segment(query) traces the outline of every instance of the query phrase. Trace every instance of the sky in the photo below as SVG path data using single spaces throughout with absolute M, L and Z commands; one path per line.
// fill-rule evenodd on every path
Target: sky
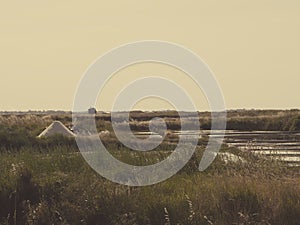
M 70 1 L 38 0 L 13 1 L 2 1 L 0 11 L 0 111 L 9 110 L 71 110 L 78 85 L 87 68 L 101 55 L 118 46 L 131 42 L 146 40 L 160 40 L 179 44 L 191 50 L 202 58 L 213 72 L 222 90 L 227 109 L 245 108 L 250 109 L 281 109 L 300 108 L 299 90 L 300 78 L 300 0 L 228 0 L 224 1 L 208 0 L 189 0 L 185 1 L 169 0 L 153 0 L 101 1 L 97 0 L 85 1 Z M 111 105 L 116 94 L 127 84 L 142 76 L 157 75 L 179 82 L 189 94 L 199 110 L 207 110 L 208 106 L 204 95 L 184 73 L 168 66 L 151 63 L 145 63 L 140 65 L 134 65 L 124 69 L 114 75 L 101 91 L 96 105 L 97 109 L 106 111 L 111 109 Z M 171 104 L 161 100 L 148 98 L 136 104 L 135 109 L 153 110 L 172 108 Z

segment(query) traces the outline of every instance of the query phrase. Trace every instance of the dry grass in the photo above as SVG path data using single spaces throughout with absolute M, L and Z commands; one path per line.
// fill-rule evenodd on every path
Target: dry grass
M 205 172 L 199 172 L 197 168 L 207 140 L 199 140 L 199 146 L 195 154 L 187 165 L 177 174 L 165 182 L 146 187 L 128 187 L 112 183 L 96 174 L 86 163 L 78 152 L 77 147 L 64 138 L 49 139 L 35 146 L 34 134 L 56 119 L 70 124 L 70 115 L 29 115 L 21 116 L 11 115 L 9 116 L 0 116 L 0 122 L 3 137 L 9 137 L 16 130 L 20 129 L 20 137 L 26 137 L 20 148 L 13 147 L 18 143 L 15 139 L 0 139 L 10 142 L 11 149 L 2 149 L 0 155 L 0 224 L 112 224 L 152 224 L 159 225 L 169 224 L 173 225 L 182 224 L 271 224 L 280 225 L 285 224 L 298 225 L 300 220 L 300 173 L 299 168 L 288 168 L 276 161 L 271 161 L 255 155 L 223 146 L 222 151 L 231 152 L 247 160 L 247 163 L 224 163 L 219 157 Z M 123 161 L 138 165 L 143 165 L 163 160 L 174 148 L 170 143 L 176 143 L 176 136 L 167 135 L 168 144 L 162 145 L 150 154 L 131 151 L 118 143 L 112 133 L 104 137 L 106 146 L 113 155 Z M 98 122 L 100 127 L 107 129 L 110 125 L 106 119 L 100 118 Z

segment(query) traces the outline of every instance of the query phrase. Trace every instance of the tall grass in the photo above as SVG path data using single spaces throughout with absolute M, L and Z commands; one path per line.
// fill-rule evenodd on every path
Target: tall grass
M 3 224 L 13 224 L 15 218 L 19 224 L 176 224 L 298 224 L 300 212 L 300 180 L 299 171 L 289 171 L 278 165 L 276 171 L 271 164 L 261 164 L 252 158 L 247 159 L 253 168 L 246 164 L 226 164 L 218 158 L 211 167 L 203 173 L 197 172 L 197 164 L 203 151 L 199 148 L 190 163 L 176 175 L 168 180 L 156 185 L 145 187 L 128 187 L 112 183 L 96 174 L 73 148 L 58 147 L 51 152 L 37 152 L 30 148 L 14 153 L 1 153 L 0 166 L 1 170 L 0 179 L 0 217 Z M 164 159 L 160 153 L 151 156 L 153 160 Z M 118 153 L 120 158 L 126 160 L 127 154 Z M 132 163 L 140 162 L 133 159 Z M 120 150 L 111 149 L 112 152 Z
M 101 224 L 105 225 L 132 224 L 151 224 L 155 225 L 174 224 L 271 224 L 280 225 L 285 224 L 298 225 L 300 220 L 300 173 L 299 168 L 288 168 L 283 164 L 223 145 L 221 151 L 231 152 L 245 159 L 247 162 L 224 162 L 221 158 L 217 157 L 213 164 L 204 172 L 198 172 L 198 166 L 207 140 L 201 139 L 195 153 L 189 163 L 173 177 L 161 183 L 145 187 L 129 187 L 113 183 L 103 178 L 90 168 L 79 153 L 74 140 L 58 136 L 47 139 L 36 139 L 35 135 L 54 119 L 62 120 L 66 123 L 70 122 L 70 115 L 62 115 L 57 118 L 43 115 L 25 118 L 13 117 L 0 118 L 0 128 L 3 132 L 1 141 L 0 162 L 0 224 Z M 116 141 L 115 137 L 109 136 L 104 139 L 106 147 L 116 158 L 134 165 L 142 165 L 151 164 L 164 159 L 170 154 L 176 144 L 176 136 L 167 136 L 167 142 L 149 153 L 131 151 Z M 108 127 L 107 118 L 98 120 L 103 129 Z

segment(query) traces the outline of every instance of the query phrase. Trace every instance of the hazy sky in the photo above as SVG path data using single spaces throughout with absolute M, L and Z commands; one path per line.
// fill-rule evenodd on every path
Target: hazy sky
M 206 62 L 214 73 L 223 91 L 227 108 L 300 108 L 299 86 L 300 82 L 300 1 L 296 0 L 233 0 L 219 1 L 209 0 L 177 1 L 173 0 L 155 1 L 138 0 L 116 1 L 70 1 L 38 0 L 16 1 L 1 1 L 0 14 L 0 110 L 57 109 L 71 110 L 74 96 L 79 81 L 87 67 L 98 57 L 116 46 L 135 41 L 150 39 L 169 41 L 183 45 L 195 52 Z M 199 110 L 208 109 L 202 94 L 184 74 L 166 66 L 149 64 L 127 67 L 112 79 L 100 96 L 97 107 L 106 110 L 110 107 L 112 96 L 127 83 L 140 76 L 161 75 L 182 83 L 193 98 Z M 157 100 L 148 99 L 137 106 L 149 109 L 164 108 L 168 104 L 162 104 Z

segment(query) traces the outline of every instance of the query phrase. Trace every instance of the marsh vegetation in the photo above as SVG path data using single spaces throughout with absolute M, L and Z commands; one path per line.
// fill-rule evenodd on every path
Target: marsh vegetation
M 300 224 L 300 167 L 289 167 L 283 162 L 264 157 L 223 144 L 221 151 L 234 154 L 248 161 L 224 161 L 219 155 L 209 168 L 203 172 L 198 172 L 198 165 L 207 142 L 205 134 L 199 141 L 197 149 L 189 163 L 173 177 L 161 183 L 145 187 L 131 187 L 115 184 L 103 178 L 90 168 L 79 152 L 74 139 L 58 135 L 47 138 L 35 138 L 39 133 L 54 120 L 59 120 L 67 126 L 71 126 L 71 115 L 67 113 L 46 113 L 14 114 L 8 113 L 0 116 L 0 140 L 1 146 L 0 161 L 0 224 L 143 224 L 286 224 Z M 288 111 L 229 111 L 228 129 L 243 130 L 264 130 L 297 131 L 300 112 L 296 110 Z M 163 160 L 176 146 L 178 134 L 171 132 L 160 146 L 148 154 L 129 150 L 117 140 L 113 133 L 100 137 L 108 150 L 117 158 L 130 164 L 143 165 Z M 165 118 L 169 130 L 178 130 L 180 124 L 177 112 L 160 112 L 152 113 L 132 112 L 131 117 L 131 128 L 137 132 L 149 131 L 147 123 L 153 116 Z M 96 117 L 98 131 L 112 131 L 109 114 L 98 113 Z M 201 113 L 200 118 L 202 128 L 207 129 L 210 125 L 209 113 Z

